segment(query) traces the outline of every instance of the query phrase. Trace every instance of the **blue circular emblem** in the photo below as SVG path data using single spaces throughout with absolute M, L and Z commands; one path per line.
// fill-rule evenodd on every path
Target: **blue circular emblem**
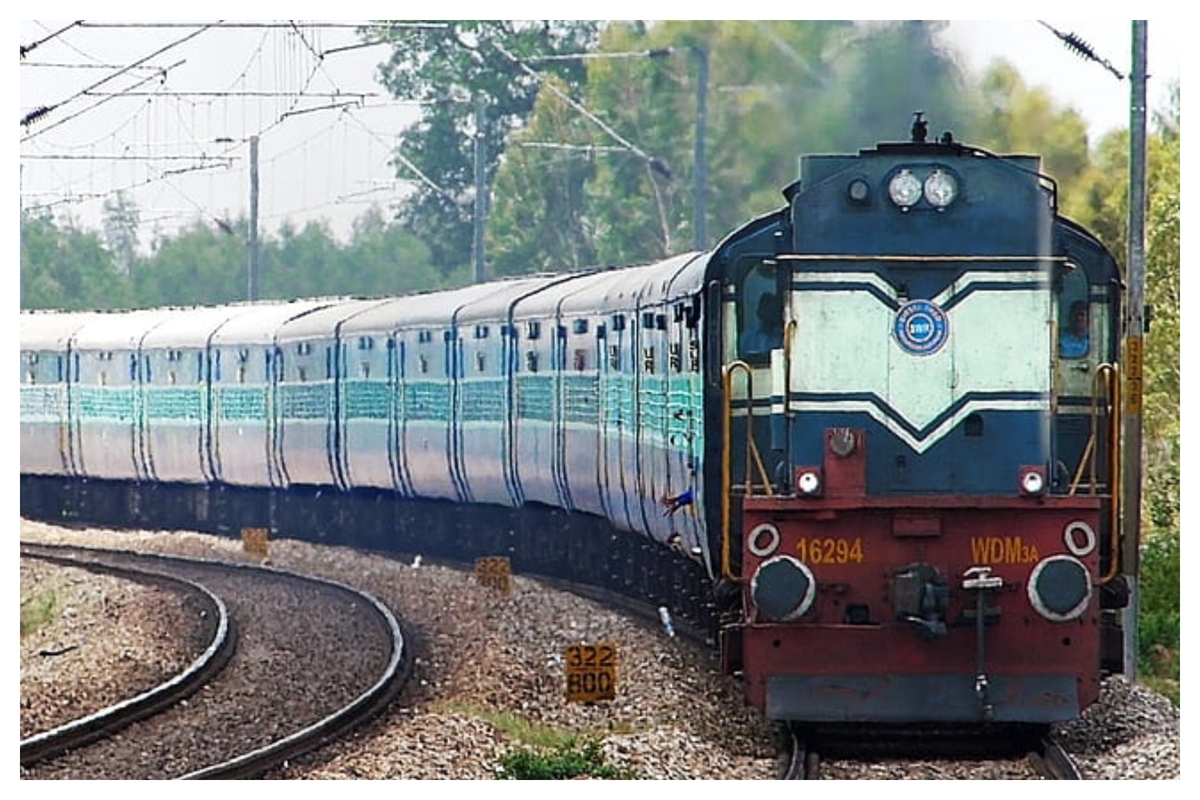
M 938 351 L 945 343 L 948 337 L 948 321 L 944 311 L 931 301 L 920 299 L 905 303 L 897 312 L 894 324 L 894 334 L 901 347 L 906 351 L 915 355 L 929 355 Z

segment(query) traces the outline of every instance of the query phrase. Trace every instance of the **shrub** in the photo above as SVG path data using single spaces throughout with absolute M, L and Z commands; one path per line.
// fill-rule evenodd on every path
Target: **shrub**
M 562 780 L 583 777 L 624 780 L 636 779 L 636 775 L 630 770 L 616 767 L 605 763 L 600 744 L 594 740 L 580 741 L 572 737 L 551 748 L 530 749 L 526 748 L 514 748 L 501 756 L 501 778 L 513 780 Z

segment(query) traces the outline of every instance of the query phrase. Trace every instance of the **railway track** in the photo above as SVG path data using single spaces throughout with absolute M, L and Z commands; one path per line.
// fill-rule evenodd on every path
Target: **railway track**
M 221 609 L 210 648 L 186 672 L 135 698 L 22 742 L 22 777 L 36 779 L 250 778 L 342 735 L 377 714 L 399 693 L 411 672 L 411 651 L 400 623 L 384 604 L 344 584 L 252 565 L 85 548 L 22 544 L 22 556 L 124 575 L 132 579 L 197 587 Z
M 1007 762 L 1007 770 L 1028 773 L 1011 776 L 1058 780 L 1080 780 L 1082 776 L 1074 760 L 1047 732 L 1038 728 L 1020 729 L 962 736 L 950 735 L 945 738 L 925 732 L 896 731 L 893 737 L 882 737 L 876 733 L 839 732 L 831 737 L 827 732 L 814 732 L 798 726 L 788 726 L 790 750 L 782 780 L 816 780 L 821 778 L 825 763 L 832 765 L 838 760 L 862 760 L 885 759 L 897 763 L 897 772 L 906 772 L 904 762 L 911 759 L 915 764 L 919 758 L 923 764 L 940 761 L 962 763 L 969 760 L 988 765 Z
M 1068 753 L 1056 742 L 1047 737 L 1042 737 L 1035 749 L 1028 754 L 1028 758 L 1036 770 L 1046 779 L 1061 780 L 1081 780 L 1082 776 L 1078 766 Z
M 622 742 L 617 762 L 656 765 L 645 777 L 768 780 L 780 777 L 778 737 L 756 725 L 748 728 L 746 715 L 719 700 L 724 685 L 706 671 L 707 660 L 684 659 L 687 628 L 676 621 L 677 639 L 665 637 L 655 607 L 638 609 L 647 626 L 600 621 L 594 608 L 534 591 L 516 574 L 511 597 L 500 597 L 468 575 L 438 568 L 426 557 L 419 569 L 411 557 L 401 562 L 297 542 L 273 542 L 271 556 L 274 564 L 362 587 L 400 611 L 417 632 L 417 670 L 402 700 L 360 733 L 262 775 L 288 779 L 494 779 L 494 764 L 487 758 L 463 760 L 464 752 L 485 752 L 497 745 L 497 735 L 472 715 L 453 710 L 480 704 L 567 730 L 590 730 L 599 726 L 637 731 L 645 718 L 664 730 L 663 740 Z M 1130 734 L 1127 721 L 1151 714 L 1151 706 L 1131 700 L 1142 695 L 1115 683 L 1103 718 L 1120 716 L 1119 727 L 1083 734 L 1084 725 L 1070 725 L 1063 743 L 1080 757 L 1089 778 L 1178 776 L 1177 748 L 1173 767 L 1158 768 L 1154 756 L 1163 723 L 1149 723 L 1152 744 L 1139 744 L 1139 766 L 1110 766 L 1098 741 L 1126 741 Z M 1010 762 L 945 762 L 844 760 L 813 747 L 819 779 L 1039 779 L 1023 751 Z M 622 647 L 620 704 L 562 704 L 559 683 L 562 669 L 550 662 L 566 643 L 580 641 L 617 641 Z M 236 561 L 241 550 L 227 538 L 181 532 L 121 532 L 104 529 L 54 529 L 23 521 L 23 533 L 41 541 L 149 550 Z M 751 763 L 746 761 L 747 742 L 761 743 Z M 718 730 L 735 732 L 733 736 L 716 735 L 712 722 L 728 719 Z
M 188 596 L 196 607 L 209 643 L 196 660 L 180 673 L 144 692 L 90 714 L 25 738 L 20 742 L 20 764 L 27 767 L 113 734 L 138 721 L 179 703 L 202 687 L 225 666 L 235 649 L 236 634 L 225 603 L 201 584 L 181 578 L 110 564 L 93 563 L 63 556 L 54 547 L 22 546 L 21 558 L 34 558 L 53 564 L 78 567 L 147 585 L 155 585 Z

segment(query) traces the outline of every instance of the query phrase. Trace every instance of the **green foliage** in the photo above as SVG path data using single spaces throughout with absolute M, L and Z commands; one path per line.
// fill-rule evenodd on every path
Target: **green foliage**
M 564 780 L 582 777 L 622 780 L 637 779 L 635 771 L 605 763 L 600 743 L 592 739 L 580 740 L 572 737 L 559 744 L 550 748 L 533 749 L 521 747 L 514 748 L 501 755 L 501 778 L 513 780 Z
M 58 226 L 50 216 L 24 215 L 21 220 L 21 274 L 20 303 L 22 308 L 74 310 L 123 308 L 128 304 L 128 288 L 112 257 L 96 234 L 84 231 L 71 225 Z
M 20 607 L 20 635 L 22 639 L 26 636 L 34 632 L 52 620 L 58 612 L 58 599 L 53 593 L 42 593 L 22 600 Z
M 1180 140 L 1179 93 L 1176 85 L 1171 107 L 1159 113 L 1147 142 L 1147 190 L 1144 301 L 1152 308 L 1150 331 L 1144 335 L 1142 427 L 1143 464 L 1141 534 L 1143 553 L 1139 571 L 1138 669 L 1143 681 L 1178 701 L 1180 645 L 1180 398 L 1181 263 L 1180 258 Z M 1092 154 L 1093 163 L 1080 182 L 1082 201 L 1074 207 L 1077 220 L 1097 232 L 1121 263 L 1128 256 L 1128 196 L 1129 132 L 1120 130 L 1105 137 Z
M 388 36 L 393 44 L 392 55 L 380 68 L 381 80 L 394 96 L 425 103 L 423 117 L 406 132 L 396 162 L 397 176 L 415 182 L 417 191 L 403 203 L 399 217 L 407 229 L 417 234 L 429 249 L 434 263 L 446 274 L 469 259 L 473 234 L 475 135 L 481 135 L 486 154 L 485 174 L 489 183 L 504 152 L 504 140 L 508 132 L 528 117 L 538 91 L 538 80 L 513 59 L 586 52 L 594 40 L 597 23 L 588 21 L 552 21 L 456 20 L 435 28 L 384 27 L 370 32 L 371 37 Z M 584 74 L 579 60 L 561 60 L 540 64 L 540 69 L 574 87 Z M 476 109 L 484 109 L 483 127 L 477 132 Z
M 1180 625 L 1181 621 L 1180 588 L 1181 565 L 1179 536 L 1157 536 L 1146 542 L 1142 551 L 1138 639 L 1138 671 L 1142 680 L 1173 700 L 1178 706 L 1180 691 Z
M 946 126 L 969 115 L 957 66 L 935 41 L 941 23 L 915 22 L 863 24 L 833 21 L 677 21 L 610 22 L 601 31 L 597 56 L 587 63 L 586 83 L 545 84 L 526 126 L 514 133 L 495 179 L 496 204 L 488 220 L 488 252 L 505 273 L 582 266 L 592 257 L 599 264 L 638 264 L 713 243 L 717 237 L 782 204 L 781 189 L 796 178 L 796 160 L 799 153 L 860 148 L 879 140 L 907 138 L 913 110 L 921 109 Z M 697 181 L 697 119 L 704 100 L 705 171 Z M 696 217 L 698 182 L 705 208 L 704 242 L 697 242 Z M 551 143 L 570 149 L 534 148 L 534 142 Z M 707 90 L 701 94 L 700 76 L 706 64 Z
M 334 279 L 344 292 L 349 286 L 357 296 L 394 296 L 450 285 L 455 278 L 453 273 L 443 274 L 433 266 L 429 250 L 417 236 L 398 225 L 387 223 L 377 211 L 369 211 L 356 220 L 350 243 L 340 260 L 340 272 Z M 463 276 L 458 279 L 465 283 L 467 278 Z
M 247 290 L 247 255 L 240 237 L 215 230 L 197 222 L 174 237 L 160 242 L 157 251 L 150 257 L 139 260 L 133 268 L 132 277 L 135 298 L 140 307 L 206 305 L 226 303 L 245 298 Z
M 21 308 L 52 308 L 69 310 L 224 304 L 246 300 L 249 289 L 249 258 L 244 219 L 214 229 L 199 222 L 171 237 L 157 240 L 152 253 L 134 259 L 127 274 L 121 270 L 97 234 L 57 225 L 50 217 L 25 216 L 21 226 Z M 394 223 L 385 222 L 378 211 L 369 211 L 358 218 L 349 244 L 338 243 L 326 224 L 310 223 L 300 230 L 286 224 L 276 237 L 264 236 L 260 243 L 258 295 L 262 300 L 320 296 L 390 296 L 467 283 L 471 275 L 461 269 L 442 273 L 433 267 L 429 251 L 418 238 Z M 136 209 L 127 206 L 124 213 L 136 216 Z
M 497 276 L 578 269 L 594 265 L 597 257 L 587 225 L 577 212 L 583 205 L 585 188 L 595 171 L 596 151 L 590 149 L 591 132 L 582 129 L 580 116 L 560 95 L 545 91 L 539 95 L 531 120 L 525 128 L 514 133 L 504 166 L 498 171 L 493 189 L 495 198 L 489 221 L 486 243 L 490 273 Z
M 115 195 L 105 200 L 103 205 L 104 215 L 103 225 L 105 238 L 108 249 L 114 256 L 122 274 L 128 275 L 137 257 L 138 239 L 138 231 L 140 223 L 140 213 L 136 206 L 124 191 L 118 191 Z
M 1075 109 L 1059 107 L 1045 88 L 1027 86 L 1013 65 L 999 59 L 991 65 L 979 80 L 978 90 L 970 93 L 974 107 L 973 116 L 956 132 L 959 138 L 998 153 L 1033 153 L 1042 157 L 1044 171 L 1058 182 L 1060 200 L 1069 216 L 1083 194 L 1076 188 L 1089 166 L 1089 157 L 1086 122 Z
M 499 771 L 501 778 L 515 780 L 552 780 L 585 777 L 616 779 L 634 779 L 638 777 L 632 771 L 605 764 L 599 741 L 591 737 L 581 736 L 531 722 L 524 717 L 471 704 L 451 703 L 438 708 L 441 713 L 452 713 L 480 718 L 518 744 L 501 756 Z

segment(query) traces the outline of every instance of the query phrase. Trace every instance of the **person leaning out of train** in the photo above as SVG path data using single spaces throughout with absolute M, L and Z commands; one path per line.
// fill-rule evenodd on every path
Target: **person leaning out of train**
M 1060 332 L 1059 348 L 1061 357 L 1068 358 L 1080 358 L 1087 355 L 1089 349 L 1088 314 L 1088 307 L 1085 301 L 1076 301 L 1071 306 L 1068 321 L 1068 326 Z
M 745 355 L 765 355 L 782 344 L 782 305 L 776 293 L 768 292 L 760 295 L 756 309 L 756 319 L 751 322 L 742 333 L 739 343 L 741 353 Z

